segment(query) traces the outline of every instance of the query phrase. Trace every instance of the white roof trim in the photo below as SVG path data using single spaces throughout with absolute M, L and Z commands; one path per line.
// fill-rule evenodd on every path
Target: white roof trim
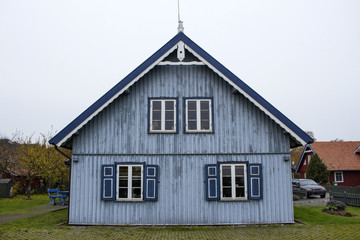
M 162 60 L 172 52 L 178 47 L 178 43 L 183 41 L 180 41 L 177 43 L 158 59 L 147 68 L 116 94 L 112 97 L 87 118 L 80 124 L 75 128 L 60 141 L 59 141 L 57 145 L 60 146 L 94 117 L 112 102 L 120 95 L 153 68 L 157 65 L 165 65 L 161 64 Z M 267 115 L 294 137 L 303 145 L 307 143 L 303 140 L 277 118 L 266 109 L 254 99 L 223 74 L 216 68 L 199 55 L 195 51 L 185 44 L 185 48 L 193 54 L 207 66 L 215 72 L 243 95 L 263 111 Z

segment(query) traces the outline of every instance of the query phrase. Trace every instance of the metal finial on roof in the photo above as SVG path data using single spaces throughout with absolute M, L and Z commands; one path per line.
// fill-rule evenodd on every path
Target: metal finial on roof
M 181 21 L 179 21 L 178 30 L 178 32 L 184 32 L 183 22 Z
M 181 0 L 178 0 L 178 33 L 180 32 L 184 32 L 183 22 L 180 20 L 180 5 L 179 1 Z

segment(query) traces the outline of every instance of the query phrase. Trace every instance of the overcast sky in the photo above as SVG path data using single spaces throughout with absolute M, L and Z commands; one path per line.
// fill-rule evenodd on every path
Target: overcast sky
M 314 131 L 315 139 L 329 141 L 337 138 L 345 140 L 360 140 L 360 0 L 289 0 L 285 1 L 229 0 L 180 0 L 181 18 L 184 22 L 185 34 L 261 95 L 302 129 Z M 11 137 L 16 130 L 27 136 L 52 131 L 59 131 L 168 41 L 177 33 L 177 0 L 136 0 L 128 1 L 50 0 L 36 1 L 0 0 L 0 100 L 1 104 L 0 135 Z

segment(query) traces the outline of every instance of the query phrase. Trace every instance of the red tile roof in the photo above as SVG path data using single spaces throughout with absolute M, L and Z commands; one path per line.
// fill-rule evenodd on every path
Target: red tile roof
M 346 142 L 338 141 L 336 142 L 315 142 L 311 144 L 312 147 L 322 160 L 329 170 L 333 171 L 336 170 L 360 170 L 360 155 L 354 152 L 360 145 L 360 141 L 354 141 Z

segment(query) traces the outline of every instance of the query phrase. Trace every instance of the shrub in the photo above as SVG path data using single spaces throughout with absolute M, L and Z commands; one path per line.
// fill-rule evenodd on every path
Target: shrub
M 327 208 L 330 210 L 339 210 L 337 211 L 341 210 L 344 211 L 346 208 L 346 204 L 343 203 L 343 202 L 335 200 L 332 200 L 327 203 Z
M 310 179 L 313 179 L 315 182 L 325 184 L 328 182 L 329 171 L 327 169 L 326 165 L 325 165 L 317 154 L 314 154 L 311 158 L 311 160 L 308 166 L 307 165 L 306 177 Z

